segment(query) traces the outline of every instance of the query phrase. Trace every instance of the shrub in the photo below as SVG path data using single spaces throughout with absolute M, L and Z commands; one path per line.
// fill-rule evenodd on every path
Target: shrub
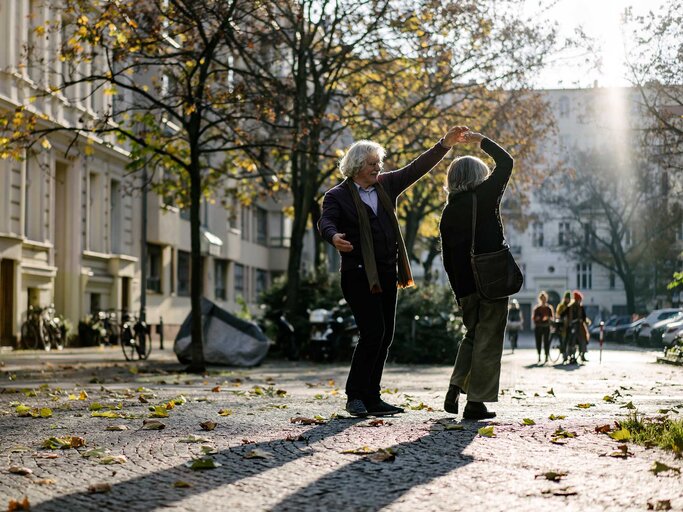
M 399 291 L 397 307 L 396 328 L 394 339 L 389 355 L 389 361 L 403 363 L 450 364 L 454 362 L 458 345 L 462 337 L 462 315 L 449 288 L 434 284 L 423 285 Z

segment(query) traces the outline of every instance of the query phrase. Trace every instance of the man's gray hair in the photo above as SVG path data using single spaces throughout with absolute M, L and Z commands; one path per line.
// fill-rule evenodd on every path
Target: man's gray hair
M 471 190 L 488 178 L 491 172 L 487 165 L 481 159 L 471 156 L 463 156 L 453 160 L 448 169 L 446 183 L 444 188 L 448 194 L 462 191 Z
M 360 140 L 351 145 L 339 162 L 339 169 L 343 176 L 347 178 L 352 178 L 356 176 L 366 161 L 367 157 L 371 155 L 376 155 L 379 159 L 381 163 L 385 155 L 385 150 L 381 145 L 375 142 L 367 140 Z

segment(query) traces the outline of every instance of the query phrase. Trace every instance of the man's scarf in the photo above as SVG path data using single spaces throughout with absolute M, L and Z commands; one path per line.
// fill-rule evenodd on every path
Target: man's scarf
M 369 218 L 365 205 L 361 199 L 355 184 L 352 179 L 347 179 L 346 184 L 353 199 L 356 209 L 359 221 L 361 245 L 361 250 L 371 293 L 376 294 L 382 292 L 379 279 Z M 405 288 L 414 286 L 411 270 L 404 241 L 399 227 L 398 220 L 394 211 L 394 206 L 386 192 L 380 184 L 376 183 L 374 187 L 377 192 L 380 203 L 391 219 L 398 245 L 398 288 Z

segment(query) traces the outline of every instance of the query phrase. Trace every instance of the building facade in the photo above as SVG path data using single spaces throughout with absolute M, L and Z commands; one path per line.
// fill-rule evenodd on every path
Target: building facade
M 47 146 L 19 161 L 0 159 L 0 344 L 16 345 L 28 307 L 54 304 L 57 311 L 76 324 L 88 315 L 104 309 L 137 312 L 140 306 L 141 244 L 147 243 L 147 319 L 152 325 L 164 321 L 167 335 L 172 336 L 190 311 L 190 238 L 189 215 L 149 192 L 147 204 L 147 234 L 143 242 L 141 223 L 142 205 L 139 178 L 127 172 L 128 154 L 125 148 L 103 144 L 101 140 L 81 138 L 69 149 L 74 137 L 57 131 L 49 136 Z M 205 296 L 231 311 L 247 308 L 257 313 L 259 293 L 269 287 L 274 278 L 286 271 L 291 221 L 283 214 L 287 202 L 265 198 L 245 207 L 226 197 L 202 204 L 202 274 Z M 74 103 L 56 94 L 34 100 L 37 91 L 44 90 L 57 63 L 58 33 L 46 43 L 35 44 L 35 28 L 45 20 L 59 19 L 59 13 L 52 12 L 39 0 L 5 0 L 0 3 L 0 112 L 6 115 L 22 105 L 49 116 L 54 123 L 71 127 L 79 116 L 95 115 L 113 99 L 82 85 L 72 91 L 75 98 L 84 98 Z M 310 247 L 303 256 L 312 260 Z M 32 55 L 25 52 L 28 47 L 34 47 Z

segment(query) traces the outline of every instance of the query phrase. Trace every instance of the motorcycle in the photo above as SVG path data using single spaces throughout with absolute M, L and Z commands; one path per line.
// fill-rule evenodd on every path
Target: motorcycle
M 333 310 L 321 309 L 312 310 L 309 314 L 309 322 L 311 326 L 310 345 L 310 355 L 312 360 L 320 362 L 325 361 L 333 361 L 341 359 L 349 359 L 359 341 L 359 331 L 352 313 L 346 302 L 343 298 Z

